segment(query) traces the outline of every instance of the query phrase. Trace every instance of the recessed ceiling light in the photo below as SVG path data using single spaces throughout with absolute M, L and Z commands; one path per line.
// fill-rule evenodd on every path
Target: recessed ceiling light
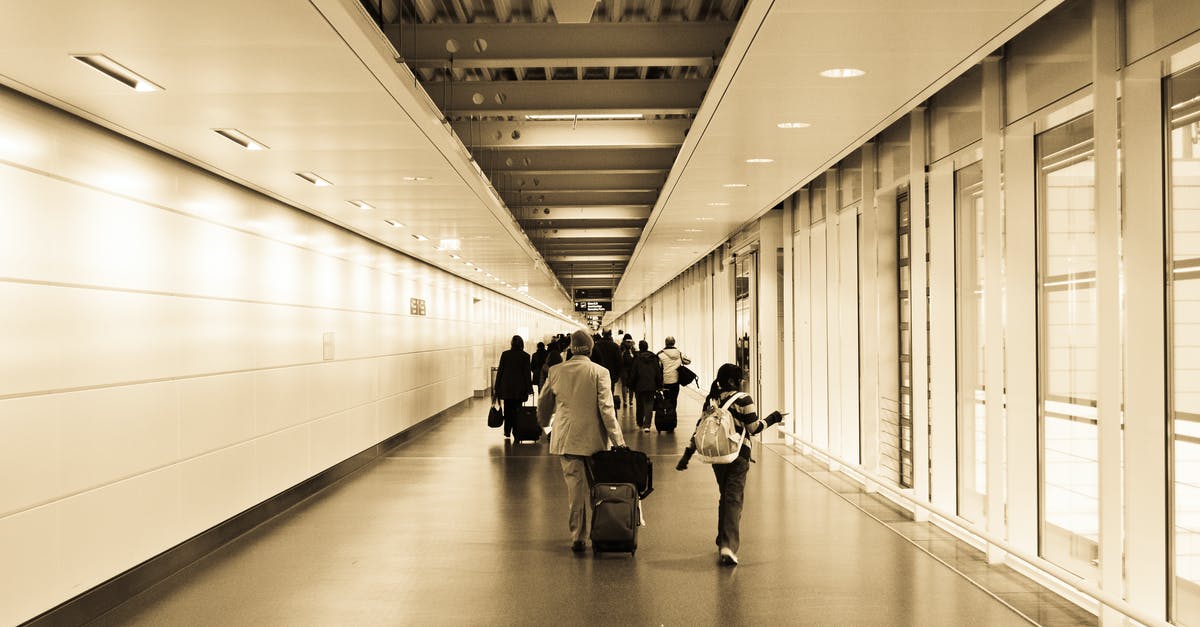
M 482 268 L 478 267 L 476 267 L 474 268 L 476 272 L 483 272 Z
M 332 186 L 332 183 L 311 172 L 296 172 L 295 174 L 308 182 L 319 187 Z
M 458 255 L 456 254 L 452 254 L 451 253 L 450 258 L 455 260 L 459 260 L 462 258 Z
M 782 122 L 777 124 L 777 127 L 783 129 L 798 129 L 807 128 L 811 126 L 811 124 L 804 122 Z
M 360 200 L 350 200 L 348 203 L 362 210 L 367 211 L 374 209 L 372 205 Z
M 431 177 L 415 176 L 404 176 L 400 179 L 406 182 L 419 182 L 432 180 Z
M 715 218 L 709 217 L 697 217 L 696 220 L 699 221 L 705 222 L 714 221 Z
M 465 261 L 464 264 L 465 265 L 469 267 L 475 266 L 474 265 L 473 263 L 469 261 Z
M 383 221 L 390 226 L 394 228 L 404 228 L 405 226 L 404 224 L 398 221 L 390 219 L 387 219 Z
M 820 72 L 820 76 L 831 78 L 851 78 L 865 75 L 866 71 L 855 68 L 831 68 Z
M 693 228 L 689 228 L 685 229 L 685 232 L 694 233 L 698 233 L 703 231 L 703 229 Z
M 412 236 L 415 240 L 420 241 L 426 241 L 429 239 L 425 236 L 420 234 L 412 234 Z
M 745 188 L 749 186 L 748 184 L 744 183 L 727 183 L 722 185 L 722 187 L 727 188 Z
M 750 158 L 745 160 L 746 163 L 751 164 L 769 164 L 774 162 L 774 159 L 768 158 Z
M 216 133 L 250 151 L 259 151 L 267 149 L 268 147 L 236 129 L 228 128 L 211 129 Z
M 730 203 L 726 202 L 711 202 L 707 203 L 707 205 L 708 206 L 718 207 L 729 206 Z
M 72 54 L 71 57 L 139 92 L 146 92 L 163 91 L 164 88 L 102 54 Z

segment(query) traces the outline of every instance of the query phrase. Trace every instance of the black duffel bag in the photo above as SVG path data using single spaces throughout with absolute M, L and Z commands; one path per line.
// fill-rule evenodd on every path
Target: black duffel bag
M 678 382 L 681 387 L 689 385 L 697 380 L 698 376 L 695 372 L 685 366 L 682 365 L 677 368 Z
M 643 452 L 622 447 L 597 452 L 590 457 L 589 468 L 593 485 L 599 483 L 629 483 L 634 485 L 640 498 L 646 498 L 653 490 L 653 468 L 651 459 Z

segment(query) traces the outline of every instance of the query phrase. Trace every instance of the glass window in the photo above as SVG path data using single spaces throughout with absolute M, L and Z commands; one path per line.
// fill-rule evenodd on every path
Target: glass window
M 1125 31 L 1130 63 L 1167 45 L 1191 33 L 1200 28 L 1200 3 L 1193 0 L 1125 0 L 1125 13 L 1127 20 Z
M 907 191 L 897 196 L 897 276 L 899 319 L 898 347 L 899 365 L 899 447 L 900 467 L 899 482 L 902 487 L 913 487 L 913 455 L 912 446 L 913 410 L 911 309 L 912 305 L 911 288 L 911 226 L 910 203 Z
M 1168 207 L 1169 233 L 1168 313 L 1170 402 L 1173 410 L 1173 485 L 1174 523 L 1173 546 L 1177 618 L 1193 623 L 1200 622 L 1200 71 L 1199 67 L 1173 77 L 1168 81 L 1169 145 L 1170 154 Z
M 1098 555 L 1098 502 L 1097 353 L 1096 246 L 1094 192 L 1095 169 L 1092 114 L 1088 114 L 1036 136 L 1038 173 L 1039 389 L 1042 453 L 1042 514 L 1040 539 L 1042 556 L 1081 576 L 1092 577 Z
M 810 213 L 810 224 L 815 224 L 824 220 L 826 212 L 826 174 L 822 173 L 809 185 L 811 210 Z
M 987 487 L 986 482 L 986 450 L 985 359 L 986 352 L 985 317 L 985 231 L 982 162 L 976 162 L 955 171 L 956 213 L 956 250 L 958 374 L 958 439 L 959 515 L 972 522 L 983 523 L 985 516 Z
M 838 166 L 839 194 L 839 208 L 844 208 L 860 200 L 862 195 L 862 153 L 863 147 L 854 151 L 843 159 Z
M 1088 85 L 1092 81 L 1091 0 L 1067 0 L 1011 40 L 1006 47 L 1005 63 L 1007 120 L 1012 122 L 1040 109 L 1069 94 Z
M 982 95 L 982 66 L 976 64 L 932 97 L 931 101 L 930 130 L 930 158 L 935 161 L 949 155 L 962 148 L 982 139 L 983 122 L 981 101 Z

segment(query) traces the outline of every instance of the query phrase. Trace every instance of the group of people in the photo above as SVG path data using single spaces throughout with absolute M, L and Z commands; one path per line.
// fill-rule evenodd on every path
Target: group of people
M 521 336 L 513 336 L 511 349 L 502 354 L 496 376 L 493 399 L 503 400 L 505 436 L 509 437 L 516 413 L 532 392 L 533 381 L 540 383 L 536 414 L 541 428 L 552 430 L 549 453 L 558 455 L 567 489 L 572 552 L 584 552 L 590 527 L 590 504 L 587 461 L 594 453 L 612 446 L 627 446 L 616 414 L 615 383 L 620 380 L 626 400 L 631 396 L 637 401 L 637 425 L 645 431 L 649 431 L 655 394 L 662 390 L 665 403 L 673 415 L 679 394 L 678 367 L 691 362 L 675 345 L 674 337 L 666 337 L 664 350 L 651 354 L 646 341 L 641 340 L 635 353 L 631 335 L 625 334 L 618 348 L 609 330 L 597 339 L 582 330 L 554 338 L 547 346 L 540 342 L 533 356 L 525 353 Z M 734 419 L 737 432 L 743 436 L 742 447 L 734 462 L 712 464 L 720 495 L 716 542 L 719 564 L 736 566 L 745 483 L 751 457 L 750 436 L 782 421 L 782 414 L 777 411 L 760 420 L 752 397 L 741 392 L 745 374 L 739 366 L 726 363 L 719 368 L 705 401 L 707 407 L 724 404 Z M 684 471 L 696 448 L 690 441 L 675 469 Z

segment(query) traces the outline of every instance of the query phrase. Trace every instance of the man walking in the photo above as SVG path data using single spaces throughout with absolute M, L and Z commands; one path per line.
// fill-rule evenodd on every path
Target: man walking
M 550 440 L 550 454 L 562 455 L 560 461 L 567 488 L 569 511 L 569 527 L 572 539 L 572 552 L 583 553 L 590 526 L 589 488 L 586 472 L 586 461 L 593 453 L 605 449 L 607 440 L 617 447 L 626 445 L 615 415 L 611 385 L 608 370 L 588 358 L 593 346 L 593 339 L 583 330 L 571 333 L 569 349 L 572 355 L 568 360 L 551 368 L 538 401 L 538 419 L 543 427 L 549 427 L 553 416 L 553 428 Z
M 678 368 L 682 365 L 690 364 L 691 360 L 675 347 L 675 338 L 668 335 L 665 339 L 665 346 L 658 354 L 663 370 L 664 401 L 665 409 L 669 417 L 668 421 L 675 418 L 678 397 L 680 388 L 678 373 Z
M 631 372 L 629 376 L 630 385 L 636 396 L 636 416 L 637 426 L 645 432 L 649 432 L 653 410 L 653 401 L 655 392 L 663 386 L 663 371 L 660 359 L 648 350 L 649 346 L 645 340 L 640 340 L 639 345 L 639 352 L 634 356 L 630 366 Z

